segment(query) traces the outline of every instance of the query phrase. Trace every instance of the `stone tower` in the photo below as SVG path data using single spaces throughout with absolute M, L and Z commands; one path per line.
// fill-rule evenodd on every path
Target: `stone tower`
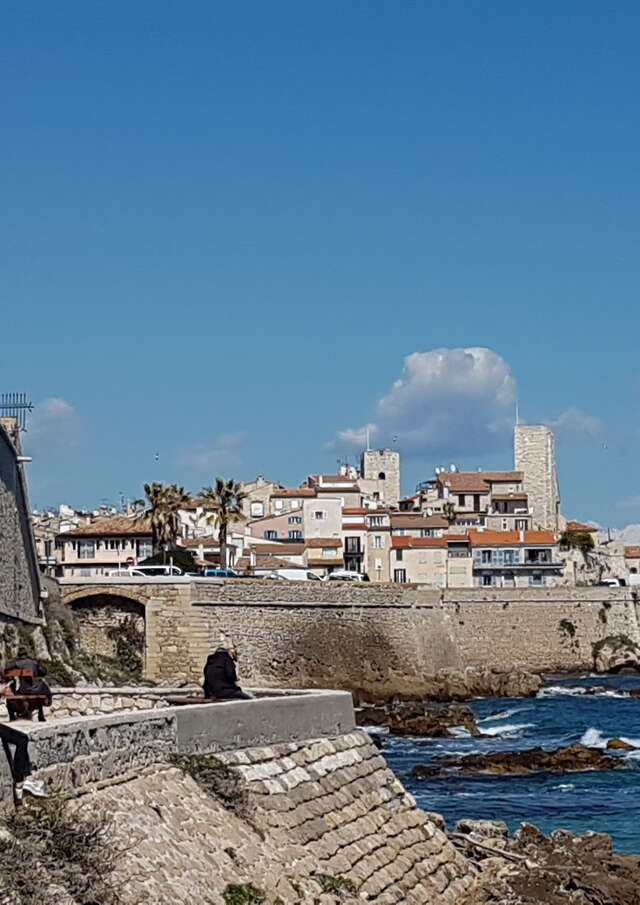
M 366 480 L 377 482 L 377 491 L 380 501 L 388 505 L 397 506 L 400 498 L 400 454 L 397 450 L 385 449 L 378 450 L 367 450 L 362 453 L 361 468 L 362 477 Z
M 559 518 L 560 496 L 556 469 L 555 438 L 551 429 L 543 425 L 528 425 L 516 424 L 514 434 L 514 447 L 515 469 L 524 473 L 524 488 L 528 495 L 529 507 L 532 511 L 534 528 L 550 529 L 557 532 L 559 528 Z

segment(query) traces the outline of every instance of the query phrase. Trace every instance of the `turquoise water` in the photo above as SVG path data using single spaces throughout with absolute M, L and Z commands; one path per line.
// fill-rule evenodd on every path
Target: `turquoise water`
M 546 833 L 559 827 L 578 832 L 593 830 L 610 833 L 617 851 L 640 853 L 640 752 L 619 752 L 624 769 L 609 772 L 553 773 L 520 776 L 450 775 L 418 780 L 410 776 L 411 768 L 420 763 L 429 763 L 434 755 L 523 749 L 538 746 L 551 749 L 578 741 L 604 749 L 608 737 L 622 737 L 640 746 L 640 698 L 623 697 L 624 689 L 640 685 L 640 676 L 608 677 L 599 676 L 554 680 L 534 699 L 481 699 L 469 703 L 479 722 L 482 738 L 470 737 L 462 729 L 454 739 L 433 739 L 433 747 L 421 745 L 422 739 L 384 735 L 383 752 L 389 764 L 423 808 L 442 813 L 451 829 L 460 818 L 497 818 L 505 820 L 512 831 L 522 820 L 534 823 Z M 618 692 L 586 696 L 580 692 L 590 685 L 605 684 L 617 686 Z

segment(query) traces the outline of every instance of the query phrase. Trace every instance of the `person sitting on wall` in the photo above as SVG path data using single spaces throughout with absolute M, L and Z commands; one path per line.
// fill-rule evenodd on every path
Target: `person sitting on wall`
M 16 801 L 22 801 L 25 792 L 36 797 L 47 797 L 43 782 L 32 778 L 32 769 L 28 749 L 29 737 L 26 733 L 4 723 L 0 723 L 0 737 L 10 768 L 14 784 L 14 793 Z M 0 697 L 10 698 L 14 693 L 10 684 L 0 684 Z M 15 751 L 12 755 L 9 745 L 15 746 Z
M 21 647 L 18 651 L 17 656 L 4 665 L 3 674 L 6 678 L 9 672 L 15 670 L 25 670 L 33 672 L 31 676 L 21 676 L 10 679 L 14 693 L 27 696 L 32 695 L 46 695 L 44 706 L 51 706 L 52 698 L 51 690 L 44 678 L 48 671 L 39 661 L 32 657 L 26 647 Z M 10 715 L 31 718 L 32 709 L 28 702 L 20 701 L 7 701 L 7 709 Z
M 250 699 L 251 695 L 244 692 L 239 685 L 235 664 L 238 656 L 237 652 L 234 646 L 221 641 L 215 651 L 208 656 L 203 672 L 204 679 L 203 688 L 205 698 L 213 698 L 222 700 L 243 699 Z

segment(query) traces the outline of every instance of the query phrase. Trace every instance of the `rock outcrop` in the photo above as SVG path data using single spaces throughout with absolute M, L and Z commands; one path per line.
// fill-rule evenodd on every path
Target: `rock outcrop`
M 442 703 L 449 702 L 461 702 L 480 697 L 533 697 L 543 685 L 540 675 L 519 669 L 508 669 L 481 667 L 469 667 L 465 669 L 451 668 L 443 669 L 434 674 L 424 674 L 420 680 L 420 692 L 415 694 L 405 693 L 392 697 L 374 698 L 364 693 L 354 693 L 354 698 L 364 706 L 381 707 L 397 699 L 412 700 L 423 700 Z
M 600 673 L 615 673 L 625 669 L 631 669 L 640 672 L 640 646 L 626 635 L 613 635 L 593 644 L 594 669 Z
M 613 852 L 611 839 L 608 835 L 590 832 L 578 835 L 559 829 L 547 836 L 534 826 L 524 823 L 510 839 L 505 834 L 490 837 L 481 829 L 470 827 L 468 832 L 456 834 L 456 844 L 477 863 L 480 871 L 473 891 L 461 900 L 460 905 L 504 905 L 510 903 L 521 905 L 590 905 L 609 903 L 613 905 L 636 905 L 640 902 L 640 858 L 635 855 L 622 855 Z M 471 825 L 485 822 L 469 821 Z
M 574 772 L 588 770 L 610 770 L 623 765 L 621 758 L 607 756 L 601 749 L 586 746 L 580 743 L 576 743 L 550 751 L 537 747 L 518 752 L 504 751 L 481 754 L 474 753 L 458 757 L 451 755 L 440 755 L 433 758 L 433 762 L 443 768 L 456 768 L 466 773 L 479 773 L 483 772 L 503 774 L 516 773 L 527 773 L 547 771 L 556 772 Z
M 428 704 L 413 702 L 399 702 L 394 709 L 388 716 L 387 724 L 391 733 L 398 735 L 425 736 L 434 737 L 452 737 L 456 734 L 451 731 L 453 727 L 461 727 L 465 729 L 472 735 L 476 736 L 480 735 L 473 712 L 468 706 L 460 704 Z

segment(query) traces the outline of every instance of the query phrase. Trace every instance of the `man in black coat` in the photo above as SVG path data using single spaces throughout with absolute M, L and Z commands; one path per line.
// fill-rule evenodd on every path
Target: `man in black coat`
M 203 672 L 204 676 L 203 690 L 205 698 L 213 698 L 225 700 L 238 699 L 250 699 L 250 695 L 242 691 L 238 683 L 235 661 L 237 660 L 237 653 L 233 647 L 219 646 L 213 653 L 209 655 Z
M 45 706 L 51 706 L 51 691 L 48 684 L 43 677 L 47 675 L 47 670 L 39 661 L 32 657 L 29 651 L 25 648 L 20 648 L 15 658 L 9 661 L 4 667 L 3 672 L 4 677 L 10 670 L 28 670 L 32 671 L 32 676 L 20 676 L 13 680 L 16 693 L 26 695 L 32 694 L 37 695 L 47 695 Z

